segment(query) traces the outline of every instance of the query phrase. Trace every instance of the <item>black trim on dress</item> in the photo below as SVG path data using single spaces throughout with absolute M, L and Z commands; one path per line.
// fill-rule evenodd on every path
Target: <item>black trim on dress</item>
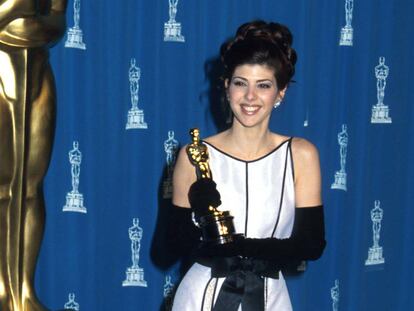
M 212 278 L 210 278 L 208 282 L 207 282 L 203 292 L 203 296 L 201 306 L 200 311 L 202 311 L 204 307 L 205 298 L 207 289 L 209 285 L 210 281 L 211 283 Z
M 209 288 L 210 284 L 211 283 L 213 279 L 216 279 L 216 283 L 214 288 L 212 300 L 210 308 L 211 311 L 213 309 L 214 301 L 214 299 L 216 291 L 218 280 L 217 278 L 213 278 L 214 277 L 210 278 L 206 284 L 203 294 L 202 302 L 200 311 L 203 311 L 204 307 L 204 305 L 206 297 L 207 289 Z
M 220 279 L 216 278 L 215 277 L 216 280 L 213 293 L 212 298 L 210 309 L 211 310 L 213 310 L 215 300 L 218 283 L 218 280 Z
M 247 237 L 248 220 L 249 210 L 249 192 L 248 175 L 248 164 L 246 161 L 245 166 L 245 175 L 246 189 L 245 194 L 246 192 L 246 199 L 245 224 L 244 236 Z
M 274 235 L 279 222 L 281 213 L 282 211 L 284 194 L 285 186 L 286 174 L 287 168 L 287 164 L 289 152 L 289 148 L 286 148 L 286 152 L 284 169 L 283 176 L 281 193 L 279 205 L 279 209 L 275 225 L 271 235 L 272 238 Z M 290 140 L 289 138 L 288 142 Z
M 292 138 L 289 138 L 281 143 L 272 150 L 266 154 L 256 159 L 252 160 L 246 160 L 240 159 L 223 151 L 210 143 L 203 141 L 202 142 L 210 146 L 221 153 L 229 157 L 238 161 L 246 163 L 250 163 L 255 162 L 267 157 L 268 156 L 275 152 L 282 146 Z
M 295 179 L 295 174 L 293 158 L 292 147 L 292 142 L 293 138 L 292 136 L 289 140 L 288 147 L 290 153 L 290 157 L 291 167 L 293 182 Z

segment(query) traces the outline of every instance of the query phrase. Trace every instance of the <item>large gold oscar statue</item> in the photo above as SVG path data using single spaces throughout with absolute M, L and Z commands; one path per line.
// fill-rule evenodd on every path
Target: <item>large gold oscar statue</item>
M 55 104 L 56 98 L 53 74 L 48 60 L 48 48 L 62 36 L 65 30 L 65 18 L 66 0 L 0 0 L 0 311 L 17 311 L 46 310 L 38 300 L 33 286 L 35 267 L 44 229 L 45 215 L 42 182 L 49 164 L 53 141 L 55 120 Z
M 229 211 L 222 211 L 217 209 L 218 206 L 209 205 L 206 212 L 195 219 L 195 223 L 201 230 L 202 239 L 205 243 L 214 244 L 223 244 L 233 242 L 237 239 L 242 238 L 242 234 L 235 233 L 235 229 L 233 219 Z M 198 128 L 194 128 L 190 130 L 190 134 L 192 141 L 191 143 L 187 145 L 186 150 L 190 163 L 195 167 L 197 179 L 212 179 L 212 173 L 209 164 L 209 155 L 207 146 L 202 141 L 200 137 L 200 132 Z

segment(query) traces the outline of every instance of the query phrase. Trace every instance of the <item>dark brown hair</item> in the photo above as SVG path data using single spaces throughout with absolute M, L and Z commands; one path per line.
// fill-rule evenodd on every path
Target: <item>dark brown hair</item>
M 256 64 L 265 65 L 274 70 L 278 88 L 283 89 L 290 83 L 295 71 L 295 65 L 297 58 L 295 50 L 291 47 L 293 38 L 289 29 L 284 25 L 277 23 L 267 23 L 258 19 L 257 21 L 246 23 L 240 26 L 237 31 L 235 37 L 223 44 L 221 48 L 221 58 L 224 68 L 223 80 L 231 79 L 236 67 L 245 64 Z

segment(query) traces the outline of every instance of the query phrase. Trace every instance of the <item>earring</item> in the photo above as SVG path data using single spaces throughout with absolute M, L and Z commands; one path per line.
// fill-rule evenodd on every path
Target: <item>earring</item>
M 280 106 L 281 102 L 282 101 L 276 101 L 273 106 L 275 109 Z

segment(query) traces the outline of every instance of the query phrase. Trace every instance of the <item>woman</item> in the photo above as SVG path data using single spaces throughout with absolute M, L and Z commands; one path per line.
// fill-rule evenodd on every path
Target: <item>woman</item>
M 288 137 L 269 131 L 269 120 L 273 109 L 280 105 L 294 73 L 296 54 L 291 46 L 292 38 L 290 31 L 281 24 L 256 21 L 241 26 L 232 40 L 223 45 L 221 55 L 224 68 L 224 90 L 234 118 L 230 129 L 205 139 L 209 154 L 209 163 L 214 181 L 206 179 L 196 180 L 195 170 L 189 160 L 184 147 L 180 152 L 175 169 L 173 199 L 175 214 L 189 218 L 189 211 L 194 212 L 196 220 L 210 204 L 220 210 L 229 210 L 234 217 L 236 233 L 243 233 L 244 238 L 222 245 L 211 247 L 200 245 L 197 251 L 198 259 L 184 277 L 176 293 L 172 310 L 227 310 L 293 310 L 281 270 L 288 264 L 304 260 L 313 260 L 320 257 L 325 246 L 323 215 L 321 196 L 321 181 L 318 152 L 312 144 L 304 139 Z M 192 236 L 191 231 L 183 235 L 183 244 L 189 245 Z

